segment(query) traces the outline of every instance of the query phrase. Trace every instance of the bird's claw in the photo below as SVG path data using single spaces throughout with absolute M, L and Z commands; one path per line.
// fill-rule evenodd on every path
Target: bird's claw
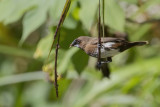
M 110 63 L 112 61 L 104 61 L 102 62 L 101 63 L 101 64 Z
M 105 48 L 105 46 L 101 44 L 98 44 L 98 48 Z
M 98 44 L 98 48 L 102 47 L 101 46 L 101 44 Z
M 102 64 L 110 63 L 112 61 L 100 61 L 102 62 L 97 62 L 98 69 L 99 68 L 103 65 Z
M 102 62 L 99 62 L 98 60 L 97 65 L 99 69 L 102 65 Z

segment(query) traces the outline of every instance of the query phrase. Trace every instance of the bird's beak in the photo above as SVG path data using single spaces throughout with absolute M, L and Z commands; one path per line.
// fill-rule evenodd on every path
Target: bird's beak
M 70 45 L 69 49 L 70 48 L 73 47 L 76 43 L 75 39 Z
M 69 48 L 73 47 L 72 46 L 72 44 L 70 44 Z

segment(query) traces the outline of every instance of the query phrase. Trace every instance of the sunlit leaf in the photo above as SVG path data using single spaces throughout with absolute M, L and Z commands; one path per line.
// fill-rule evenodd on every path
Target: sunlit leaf
M 50 32 L 48 35 L 40 40 L 37 46 L 37 48 L 34 54 L 34 58 L 43 58 L 43 59 L 47 58 L 48 53 L 50 48 L 49 46 L 50 46 L 53 38 L 52 35 L 53 32 Z
M 30 9 L 34 8 L 36 5 L 37 7 L 37 5 L 39 1 L 37 0 L 27 1 L 29 0 L 2 0 L 0 3 L 0 12 L 1 16 L 0 17 L 0 21 L 3 21 L 5 24 L 9 24 L 19 20 L 21 18 L 25 12 L 26 12 Z
M 98 5 L 98 0 L 82 0 L 78 1 L 81 3 L 81 8 L 79 12 L 80 16 L 79 15 L 80 19 L 87 30 L 90 30 L 95 18 L 94 17 L 96 16 Z
M 119 31 L 124 32 L 125 22 L 125 16 L 124 12 L 121 7 L 117 4 L 115 0 L 106 0 L 105 3 L 105 24 L 106 24 L 110 27 L 114 29 Z
M 28 12 L 27 13 L 24 17 L 23 22 L 23 32 L 22 37 L 20 43 L 21 44 L 26 40 L 30 33 L 32 33 L 34 31 L 44 23 L 47 17 L 47 14 L 48 8 L 50 4 L 49 0 L 48 2 L 42 1 L 44 2 L 41 2 L 37 8 L 35 8 L 32 10 Z
M 51 18 L 51 21 L 56 25 L 58 22 L 60 17 L 63 10 L 64 4 L 65 4 L 65 0 L 53 0 L 53 1 L 50 8 L 49 9 L 49 14 Z
M 139 1 L 137 0 L 119 0 L 122 1 L 130 3 L 135 4 Z
M 20 56 L 30 58 L 32 58 L 32 54 L 34 53 L 30 52 L 29 52 L 26 50 L 14 47 L 4 46 L 5 45 L 0 45 L 0 53 L 9 55 Z

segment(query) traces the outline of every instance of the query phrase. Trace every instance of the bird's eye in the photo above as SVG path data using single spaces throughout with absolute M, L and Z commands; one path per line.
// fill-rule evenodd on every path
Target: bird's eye
M 78 40 L 76 40 L 76 43 L 79 44 L 81 42 Z

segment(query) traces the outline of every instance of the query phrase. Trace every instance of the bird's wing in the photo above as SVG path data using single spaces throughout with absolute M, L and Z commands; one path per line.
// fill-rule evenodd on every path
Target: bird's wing
M 125 40 L 120 38 L 116 38 L 108 37 L 104 37 L 106 38 L 101 38 L 101 43 L 113 42 L 118 43 L 125 42 Z M 95 45 L 99 44 L 98 43 L 98 38 L 93 38 L 90 43 L 90 44 Z

